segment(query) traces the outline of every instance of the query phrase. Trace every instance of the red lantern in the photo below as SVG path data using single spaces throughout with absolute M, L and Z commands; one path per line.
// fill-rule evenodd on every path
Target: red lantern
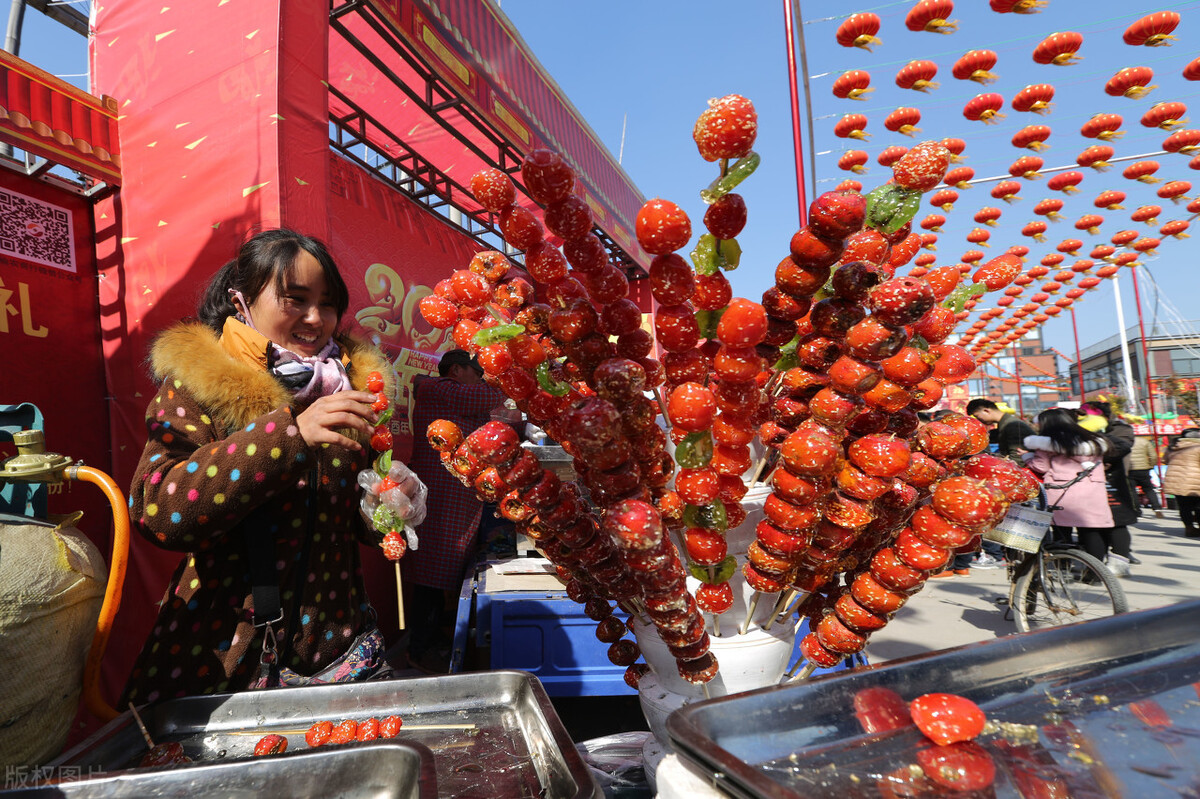
M 1115 251 L 1115 247 L 1105 244 L 1095 246 L 1090 254 L 1090 258 L 1105 260 L 1109 258 Z
M 929 198 L 932 205 L 939 207 L 948 212 L 952 210 L 953 205 L 959 198 L 958 192 L 951 189 L 943 189 L 936 192 Z
M 1002 211 L 998 208 L 985 206 L 978 211 L 974 216 L 974 221 L 980 224 L 985 224 L 993 227 L 997 225 L 997 221 L 1002 215 Z
M 1095 198 L 1093 203 L 1095 207 L 1110 210 L 1123 210 L 1124 207 L 1119 204 L 1125 200 L 1125 193 L 1117 190 L 1107 190 L 1102 192 Z
M 1137 254 L 1130 252 L 1126 252 L 1117 255 L 1113 260 L 1113 263 L 1117 266 L 1124 266 L 1136 263 L 1137 261 Z
M 986 124 L 992 124 L 1005 116 L 999 113 L 999 109 L 1003 107 L 1003 97 L 995 93 L 985 93 L 977 95 L 967 102 L 963 109 L 963 116 L 967 119 L 973 121 L 980 121 Z
M 1039 171 L 1045 162 L 1039 156 L 1022 156 L 1014 161 L 1009 168 L 1009 173 L 1014 177 L 1019 177 L 1031 180 L 1040 178 Z
M 1034 221 L 1025 225 L 1021 231 L 1024 236 L 1033 238 L 1036 241 L 1040 242 L 1045 240 L 1044 234 L 1047 228 L 1046 222 Z
M 969 188 L 969 183 L 974 177 L 974 171 L 971 167 L 955 167 L 948 171 L 945 176 L 944 181 L 947 186 L 954 186 L 961 189 L 965 189 Z
M 1071 269 L 1062 269 L 1054 275 L 1054 281 L 1064 284 L 1068 284 L 1072 282 L 1076 276 L 1076 272 Z
M 1113 148 L 1107 145 L 1094 145 L 1087 148 L 1078 155 L 1076 160 L 1079 165 L 1085 167 L 1090 167 L 1099 171 L 1104 171 L 1108 169 L 1110 165 L 1107 160 L 1112 157 L 1114 153 Z
M 937 214 L 929 214 L 920 223 L 920 228 L 934 232 L 941 232 L 941 226 L 945 223 L 946 219 L 943 215 Z
M 1159 182 L 1158 178 L 1153 177 L 1154 173 L 1159 169 L 1159 162 L 1151 160 L 1135 162 L 1124 169 L 1123 174 L 1125 178 L 1149 184 L 1155 183 Z
M 1144 237 L 1132 243 L 1132 247 L 1135 251 L 1149 255 L 1154 255 L 1156 248 L 1161 245 L 1161 240 L 1153 237 Z
M 889 114 L 884 121 L 884 125 L 887 130 L 911 136 L 916 132 L 920 132 L 920 128 L 916 127 L 921 118 L 920 110 L 912 107 L 899 107 Z
M 1192 129 L 1178 130 L 1171 134 L 1163 141 L 1162 148 L 1168 152 L 1176 152 L 1190 155 L 1200 149 L 1200 130 Z
M 1037 279 L 1045 276 L 1049 270 L 1042 266 L 1035 266 L 1026 271 L 1030 277 Z
M 1112 235 L 1111 240 L 1112 244 L 1118 247 L 1122 247 L 1132 242 L 1138 238 L 1137 232 L 1132 230 L 1122 230 Z
M 837 164 L 838 168 L 847 171 L 851 171 L 860 174 L 866 172 L 865 164 L 868 159 L 868 155 L 865 151 L 857 150 L 848 150 L 843 153 Z
M 1014 245 L 1008 248 L 1005 254 L 1011 254 L 1023 259 L 1029 253 L 1029 248 L 1023 245 Z
M 929 273 L 928 269 L 922 266 L 914 266 L 908 271 L 908 276 L 916 278 L 923 277 Z
M 1104 220 L 1102 216 L 1095 214 L 1087 214 L 1080 217 L 1075 224 L 1075 228 L 1093 234 L 1097 233 L 1099 227 Z
M 1123 123 L 1123 119 L 1120 114 L 1100 113 L 1094 115 L 1081 126 L 1080 132 L 1084 137 L 1099 139 L 1105 141 L 1111 141 L 1123 135 L 1119 130 Z
M 990 238 L 990 232 L 983 228 L 975 227 L 967 234 L 966 239 L 969 243 L 981 246 L 990 247 L 990 244 L 987 243 Z
M 1065 194 L 1077 193 L 1080 190 L 1076 187 L 1083 181 L 1084 177 L 1082 173 L 1075 171 L 1069 171 L 1056 174 L 1049 178 L 1047 182 L 1047 188 L 1054 191 L 1061 191 Z
M 1023 148 L 1037 151 L 1048 148 L 1046 141 L 1051 134 L 1051 127 L 1044 125 L 1031 125 L 1023 128 L 1013 135 L 1011 142 L 1014 147 Z
M 1195 81 L 1196 80 L 1200 80 L 1200 56 L 1187 64 L 1182 71 L 1182 76 L 1187 80 Z
M 1040 201 L 1034 208 L 1033 211 L 1036 215 L 1044 216 L 1053 221 L 1057 221 L 1063 217 L 1059 212 L 1064 205 L 1063 201 L 1056 198 L 1048 198 Z
M 989 4 L 992 10 L 998 13 L 1006 13 L 1027 14 L 1040 13 L 1041 8 L 1047 4 L 1049 0 L 990 0 Z
M 881 22 L 878 15 L 868 12 L 852 14 L 844 20 L 838 28 L 836 34 L 837 43 L 845 47 L 858 47 L 870 51 L 872 45 L 882 44 L 876 36 L 879 30 Z
M 918 267 L 927 267 L 936 262 L 936 256 L 931 253 L 922 253 L 914 258 L 914 264 Z
M 1058 266 L 1064 261 L 1064 255 L 1057 253 L 1052 253 L 1044 256 L 1040 261 L 1041 265 L 1051 268 Z
M 1004 307 L 1008 307 L 1014 302 L 1014 298 L 1005 296 L 997 299 L 996 302 L 997 306 Z
M 1180 14 L 1173 11 L 1160 11 L 1141 18 L 1129 26 L 1123 34 L 1123 39 L 1126 44 L 1137 46 L 1170 46 L 1170 40 L 1177 37 L 1170 35 L 1180 22 Z
M 994 186 L 991 191 L 991 197 L 1011 203 L 1021 199 L 1017 195 L 1021 189 L 1021 184 L 1014 181 L 1001 181 Z
M 1011 107 L 1018 112 L 1032 112 L 1042 114 L 1048 113 L 1055 91 L 1053 86 L 1049 84 L 1035 84 L 1027 86 L 1015 95 L 1011 102 Z
M 1013 297 L 1019 297 L 1025 290 L 1020 286 L 1012 285 L 1004 290 L 1005 295 Z
M 1090 276 L 1080 279 L 1077 287 L 1084 290 L 1091 290 L 1101 283 L 1100 277 L 1094 276 Z
M 1189 168 L 1194 169 L 1200 169 L 1200 154 L 1192 158 L 1189 162 Z
M 1099 278 L 1113 278 L 1119 271 L 1119 267 L 1115 265 L 1109 264 L 1110 265 L 1103 266 L 1097 269 L 1095 274 Z
M 832 90 L 833 95 L 839 99 L 866 100 L 864 95 L 874 90 L 870 86 L 870 74 L 863 70 L 851 70 L 843 73 L 834 80 Z
M 950 162 L 958 162 L 964 159 L 960 157 L 965 149 L 966 143 L 963 139 L 949 137 L 941 140 L 941 144 L 951 153 Z
M 914 60 L 907 64 L 898 71 L 895 79 L 896 85 L 903 89 L 910 89 L 918 91 L 927 92 L 937 89 L 939 84 L 933 81 L 938 69 L 935 62 L 927 60 Z
M 1069 308 L 1074 302 L 1074 298 L 1070 297 L 1063 297 L 1055 301 L 1055 306 L 1054 310 Z M 1048 308 L 1047 311 L 1052 310 Z
M 936 250 L 936 245 L 938 238 L 937 234 L 929 233 L 920 234 L 921 246 L 922 248 L 930 250 Z
M 1167 130 L 1180 125 L 1187 120 L 1182 119 L 1187 110 L 1185 103 L 1174 101 L 1156 103 L 1142 116 L 1141 125 L 1148 127 L 1157 127 Z
M 868 139 L 870 135 L 865 132 L 868 121 L 866 116 L 859 114 L 845 114 L 836 124 L 834 130 L 835 136 L 842 138 L 852 138 L 862 140 Z
M 1058 244 L 1056 248 L 1059 252 L 1073 256 L 1077 254 L 1078 250 L 1082 248 L 1083 242 L 1078 239 L 1072 239 L 1065 239 Z
M 905 20 L 906 27 L 911 31 L 924 31 L 945 34 L 953 33 L 957 28 L 957 22 L 948 19 L 954 8 L 953 0 L 919 0 L 908 13 Z
M 1190 214 L 1200 214 L 1200 199 L 1198 199 L 1190 202 L 1186 207 L 1187 212 Z
M 1155 205 L 1147 205 L 1138 207 L 1130 216 L 1133 222 L 1143 222 L 1150 226 L 1157 225 L 1157 217 L 1162 211 L 1161 206 Z
M 1189 222 L 1185 220 L 1172 220 L 1162 225 L 1159 229 L 1160 236 L 1171 236 L 1178 239 L 1191 237 L 1186 232 L 1190 226 Z
M 851 179 L 846 179 L 837 185 L 834 190 L 840 192 L 861 192 L 863 187 L 861 182 Z
M 994 68 L 997 61 L 997 54 L 990 50 L 970 50 L 956 61 L 952 69 L 952 74 L 956 79 L 965 80 L 971 80 L 983 84 L 987 84 L 997 80 L 998 76 L 989 71 Z
M 1033 303 L 1041 304 L 1044 303 L 1050 299 L 1050 295 L 1045 292 L 1034 293 L 1030 298 Z
M 1106 84 L 1105 89 L 1106 93 L 1112 96 L 1123 96 L 1133 99 L 1139 99 L 1147 94 L 1157 86 L 1149 85 L 1153 78 L 1153 69 L 1143 66 L 1125 68 L 1117 72 Z
M 1157 194 L 1160 198 L 1169 199 L 1173 202 L 1178 203 L 1191 198 L 1186 197 L 1184 193 L 1191 189 L 1191 183 L 1188 181 L 1172 181 L 1165 184 L 1157 190 Z
M 1044 315 L 1052 317 L 1056 316 L 1060 314 L 1062 310 L 1062 308 L 1056 305 L 1044 308 Z
M 973 264 L 983 259 L 985 255 L 982 251 L 976 250 L 968 250 L 962 255 L 961 260 L 964 264 Z
M 890 167 L 908 152 L 908 148 L 897 145 L 893 145 L 885 148 L 881 151 L 877 157 L 877 161 L 881 166 Z
M 1042 285 L 1043 291 L 1051 295 L 1057 294 L 1062 287 L 1061 284 L 1055 281 L 1048 281 Z
M 1036 46 L 1032 55 L 1034 62 L 1041 64 L 1068 65 L 1076 63 L 1079 58 L 1076 54 L 1083 42 L 1083 35 L 1077 32 L 1058 32 L 1050 35 Z

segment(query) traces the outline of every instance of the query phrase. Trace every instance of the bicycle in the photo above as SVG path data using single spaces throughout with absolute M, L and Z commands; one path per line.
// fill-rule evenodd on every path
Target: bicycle
M 1048 505 L 1043 491 L 1037 501 L 1011 508 L 1008 517 L 988 536 L 1006 547 L 1007 574 L 1010 585 L 1008 607 L 1020 632 L 1075 623 L 1122 613 L 1128 611 L 1128 603 L 1118 579 L 1105 564 L 1073 544 L 1053 540 L 1050 527 L 1050 516 L 1057 507 Z

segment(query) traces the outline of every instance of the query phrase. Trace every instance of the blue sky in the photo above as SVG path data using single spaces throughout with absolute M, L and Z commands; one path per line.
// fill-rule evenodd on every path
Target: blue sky
M 1010 145 L 1011 134 L 1027 124 L 1051 125 L 1050 149 L 1039 154 L 1048 167 L 1070 164 L 1083 148 L 1096 142 L 1079 134 L 1080 125 L 1096 112 L 1122 114 L 1124 137 L 1112 143 L 1117 157 L 1158 151 L 1167 132 L 1140 126 L 1141 115 L 1156 102 L 1182 100 L 1200 128 L 1200 84 L 1183 80 L 1179 70 L 1200 51 L 1200 2 L 1091 2 L 1083 20 L 1078 0 L 1052 0 L 1040 15 L 995 14 L 984 0 L 960 0 L 952 16 L 959 29 L 950 35 L 908 31 L 903 21 L 914 0 L 859 7 L 806 3 L 803 29 L 810 79 L 816 158 L 806 167 L 815 173 L 818 193 L 851 176 L 870 189 L 890 176 L 874 159 L 885 146 L 953 136 L 968 141 L 964 163 L 980 177 L 1002 174 L 1018 156 L 1034 153 Z M 537 57 L 647 197 L 661 196 L 681 204 L 698 227 L 705 207 L 697 194 L 715 175 L 715 166 L 700 159 L 691 140 L 691 126 L 709 98 L 737 92 L 753 99 L 759 113 L 762 168 L 739 189 L 749 205 L 750 221 L 741 238 L 744 265 L 730 276 L 736 294 L 756 299 L 771 283 L 774 269 L 798 224 L 782 3 L 756 0 L 735 5 L 704 0 L 610 1 L 603 4 L 562 4 L 539 0 L 503 0 L 501 6 Z M 1045 181 L 1021 181 L 1023 201 L 1009 205 L 991 198 L 992 183 L 964 190 L 939 238 L 936 264 L 955 263 L 966 249 L 975 211 L 986 205 L 1004 211 L 985 251 L 990 258 L 1014 243 L 1031 246 L 1031 266 L 1066 236 L 1084 239 L 1086 251 L 1123 228 L 1154 236 L 1154 230 L 1127 218 L 1138 205 L 1157 204 L 1165 208 L 1159 222 L 1187 216 L 1183 208 L 1155 197 L 1156 187 L 1124 179 L 1121 163 L 1104 174 L 1086 169 L 1082 193 L 1069 197 L 1046 190 Z M 1193 273 L 1200 254 L 1196 239 L 1168 239 L 1140 275 L 1145 320 L 1170 318 L 1174 306 L 1185 319 L 1199 318 Z M 26 15 L 22 57 L 62 77 L 86 72 L 86 43 L 32 9 Z M 1117 333 L 1112 284 L 1108 280 L 1076 306 L 1083 347 Z M 1138 17 L 1167 8 L 1183 15 L 1174 47 L 1131 47 L 1120 41 L 1123 30 Z M 836 45 L 834 33 L 845 15 L 826 16 L 832 8 L 878 13 L 883 43 L 872 52 Z M 1053 31 L 1082 32 L 1081 63 L 1063 67 L 1036 64 L 1030 56 L 1035 46 Z M 999 81 L 987 86 L 951 77 L 951 64 L 965 51 L 982 47 L 997 51 Z M 1108 96 L 1102 86 L 1119 68 L 1151 66 L 1158 87 L 1142 100 Z M 893 81 L 897 69 L 917 57 L 937 62 L 939 89 L 928 94 L 899 89 Z M 1107 217 L 1099 236 L 1080 234 L 1072 225 L 1081 214 L 1093 212 L 1092 198 L 1109 187 L 1126 192 L 1125 211 L 1099 211 Z M 1064 221 L 1050 226 L 1044 245 L 1019 235 L 1043 196 L 1065 199 Z M 1046 116 L 1013 111 L 1007 101 L 1025 85 L 1047 82 L 1056 86 L 1053 108 Z M 848 68 L 869 70 L 875 91 L 863 102 L 836 99 L 830 91 L 833 79 Z M 988 126 L 962 118 L 963 103 L 984 91 L 1003 95 L 1005 119 Z M 923 132 L 912 138 L 884 130 L 883 118 L 899 105 L 919 108 Z M 867 115 L 872 136 L 866 143 L 835 138 L 832 124 L 849 111 Z M 1046 342 L 1065 353 L 1075 352 L 1068 313 L 1044 326 Z M 1200 174 L 1187 168 L 1187 155 L 1157 156 L 1164 179 L 1195 180 L 1200 193 Z M 835 167 L 845 149 L 862 149 L 870 155 L 868 174 L 856 177 Z M 1121 273 L 1127 324 L 1136 324 L 1131 278 Z M 924 204 L 917 218 L 940 211 Z M 85 86 L 83 77 L 66 78 Z

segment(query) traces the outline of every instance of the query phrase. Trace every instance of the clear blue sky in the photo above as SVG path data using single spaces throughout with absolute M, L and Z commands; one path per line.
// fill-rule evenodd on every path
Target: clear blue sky
M 952 35 L 907 31 L 903 19 L 916 0 L 861 7 L 806 2 L 803 32 L 808 58 L 815 137 L 817 191 L 829 190 L 845 177 L 855 177 L 868 189 L 885 181 L 891 172 L 874 161 L 884 146 L 952 136 L 967 140 L 966 162 L 981 177 L 1003 174 L 1014 159 L 1030 152 L 1010 146 L 1011 134 L 1027 124 L 1051 125 L 1051 149 L 1039 153 L 1048 167 L 1069 164 L 1092 141 L 1079 134 L 1080 125 L 1096 112 L 1123 114 L 1125 137 L 1111 143 L 1118 157 L 1158 151 L 1167 132 L 1140 126 L 1141 115 L 1156 102 L 1182 100 L 1200 128 L 1200 83 L 1183 81 L 1179 70 L 1200 52 L 1200 2 L 1090 2 L 1086 19 L 1080 14 L 1081 0 L 1052 0 L 1040 15 L 995 14 L 984 0 L 960 0 L 952 16 L 960 25 Z M 756 299 L 771 283 L 774 269 L 798 224 L 782 2 L 759 0 L 734 5 L 703 0 L 611 1 L 603 4 L 559 4 L 541 0 L 502 0 L 501 6 L 535 54 L 647 197 L 662 196 L 683 205 L 698 228 L 704 209 L 697 192 L 714 177 L 714 166 L 699 159 L 691 140 L 691 126 L 708 98 L 736 92 L 752 98 L 760 115 L 759 151 L 764 165 L 740 189 L 750 208 L 750 221 L 742 237 L 743 267 L 730 275 L 736 294 Z M 938 241 L 937 264 L 958 262 L 978 208 L 994 205 L 1004 211 L 1000 226 L 992 228 L 988 258 L 1019 242 L 1031 247 L 1031 265 L 1067 236 L 1084 239 L 1086 252 L 1122 228 L 1157 235 L 1127 216 L 1141 204 L 1163 205 L 1160 222 L 1185 217 L 1184 208 L 1155 197 L 1156 186 L 1123 179 L 1121 163 L 1104 174 L 1086 169 L 1082 193 L 1070 197 L 1046 190 L 1044 181 L 1021 181 L 1023 201 L 1010 205 L 990 197 L 991 183 L 963 191 Z M 1147 259 L 1141 289 L 1146 320 L 1170 315 L 1149 279 L 1151 275 L 1185 319 L 1200 319 L 1195 280 L 1200 226 L 1194 239 L 1166 239 L 1158 257 Z M 23 57 L 58 75 L 86 72 L 86 42 L 31 10 L 26 15 Z M 1120 41 L 1123 30 L 1140 16 L 1168 8 L 1184 15 L 1173 47 L 1133 48 Z M 1116 333 L 1112 284 L 1108 281 L 1076 305 L 1083 347 Z M 833 10 L 870 10 L 882 17 L 881 44 L 872 52 L 838 46 L 833 38 L 843 16 L 826 16 Z M 1035 45 L 1054 31 L 1083 33 L 1082 62 L 1066 67 L 1039 65 L 1030 58 Z M 986 86 L 952 78 L 951 65 L 965 51 L 981 47 L 997 51 L 999 82 Z M 1156 89 L 1140 101 L 1106 95 L 1102 85 L 1121 67 L 1145 65 L 1154 69 Z M 1126 192 L 1125 211 L 1110 211 L 1098 237 L 1075 231 L 1073 220 L 1094 210 L 1092 198 L 1108 187 Z M 1064 198 L 1066 220 L 1050 226 L 1044 245 L 1019 235 L 1039 198 Z M 928 94 L 899 89 L 893 81 L 897 69 L 917 57 L 937 62 L 940 88 Z M 1056 86 L 1054 106 L 1046 116 L 1015 112 L 1007 104 L 1024 85 L 1047 82 Z M 997 92 L 1006 99 L 1005 118 L 996 126 L 966 121 L 960 112 L 965 102 L 981 92 Z M 869 70 L 875 91 L 863 102 L 836 99 L 830 91 L 833 79 L 848 68 Z M 882 120 L 897 106 L 916 106 L 923 116 L 916 139 L 885 130 Z M 871 140 L 861 143 L 833 137 L 833 123 L 848 111 L 867 115 Z M 1187 168 L 1188 156 L 1170 154 L 1158 157 L 1164 179 L 1194 180 L 1200 193 L 1200 173 Z M 1066 313 L 1044 326 L 1046 342 L 1066 353 L 1074 353 L 1069 317 Z M 863 149 L 871 156 L 866 176 L 854 176 L 835 167 L 844 149 Z M 1127 324 L 1136 324 L 1131 279 L 1123 272 L 1122 285 Z M 941 210 L 924 205 L 917 218 Z

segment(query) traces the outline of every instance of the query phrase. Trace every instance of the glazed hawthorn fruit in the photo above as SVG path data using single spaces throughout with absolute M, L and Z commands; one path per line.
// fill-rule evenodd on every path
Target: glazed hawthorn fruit
M 717 408 L 716 399 L 711 391 L 698 383 L 688 382 L 679 385 L 672 391 L 667 404 L 668 415 L 674 426 L 690 432 L 705 430 L 711 427 Z
M 946 693 L 928 693 L 910 702 L 910 711 L 913 722 L 923 734 L 941 746 L 974 739 L 982 732 L 986 722 L 986 716 L 977 704 L 962 696 Z
M 663 255 L 674 252 L 685 246 L 691 237 L 691 223 L 686 213 L 674 203 L 657 197 L 646 202 L 639 211 L 635 220 L 635 234 L 638 242 L 646 252 L 652 255 Z

